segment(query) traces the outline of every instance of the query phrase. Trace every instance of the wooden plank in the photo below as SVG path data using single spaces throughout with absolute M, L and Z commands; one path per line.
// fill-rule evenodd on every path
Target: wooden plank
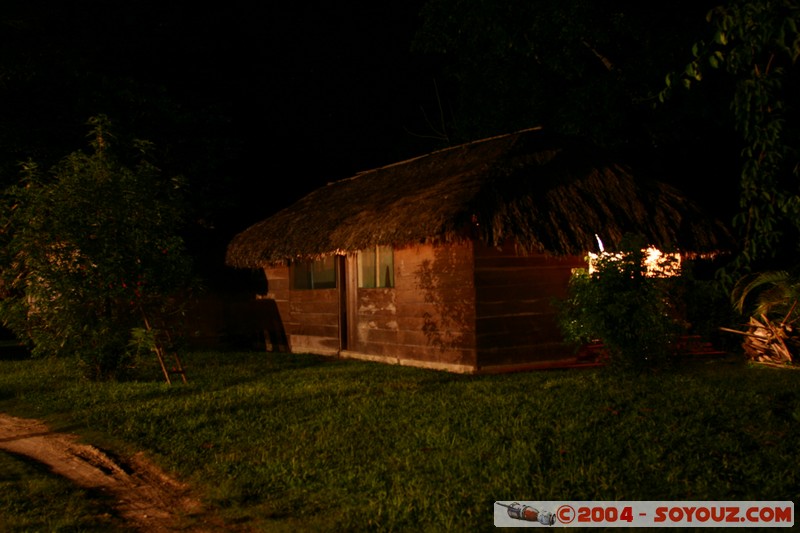
M 293 353 L 312 353 L 324 355 L 336 355 L 339 350 L 339 343 L 338 338 L 320 337 L 319 336 L 294 334 L 289 336 L 290 347 Z
M 383 357 L 394 357 L 396 360 L 397 354 L 397 350 L 396 345 L 390 345 L 383 343 L 372 343 L 359 340 L 350 351 L 375 355 Z
M 422 286 L 428 287 L 451 284 L 460 285 L 471 282 L 473 265 L 471 251 L 471 245 L 467 243 L 461 243 L 448 246 L 435 247 L 428 245 L 413 249 L 395 252 L 395 265 L 396 289 L 416 289 Z
M 289 279 L 289 267 L 285 265 L 265 265 L 263 268 L 265 275 L 272 276 L 276 278 Z
M 564 287 L 552 286 L 543 287 L 532 285 L 521 285 L 479 289 L 476 293 L 475 302 L 499 302 L 525 300 L 532 300 L 544 298 L 556 298 L 561 299 L 565 297 L 567 288 L 565 283 Z
M 375 306 L 374 304 L 361 301 L 356 311 L 357 319 L 370 319 L 375 318 L 390 319 L 395 316 L 398 313 L 394 304 L 384 307 Z
M 561 284 L 566 285 L 571 276 L 570 270 L 558 269 L 493 269 L 487 270 L 476 271 L 475 276 L 475 286 L 480 289 L 488 287 L 498 287 L 528 285 L 532 284 L 541 287 L 546 287 L 553 284 Z
M 524 333 L 525 331 L 540 330 L 550 331 L 558 325 L 556 312 L 550 313 L 542 313 L 538 314 L 530 313 L 493 317 L 480 317 L 476 320 L 477 332 L 479 337 L 496 332 L 517 332 Z
M 551 342 L 502 348 L 497 347 L 478 349 L 478 362 L 480 367 L 496 365 L 502 365 L 526 363 L 562 361 L 574 361 L 577 355 L 574 347 L 564 343 Z
M 398 341 L 400 344 L 413 346 L 428 347 L 435 346 L 438 350 L 442 345 L 449 346 L 453 346 L 462 349 L 472 346 L 475 340 L 475 334 L 471 331 L 458 331 L 454 330 L 436 331 L 424 331 L 398 330 Z
M 315 289 L 313 290 L 291 290 L 289 299 L 293 302 L 338 302 L 339 296 L 337 289 Z
M 397 336 L 398 343 L 403 346 L 414 346 L 424 348 L 432 348 L 436 350 L 442 350 L 442 348 L 449 350 L 461 350 L 474 348 L 475 344 L 475 334 L 471 331 L 463 331 L 465 332 L 451 331 L 428 332 L 420 331 L 409 331 L 399 330 Z
M 292 330 L 292 335 L 304 335 L 331 338 L 338 338 L 338 325 L 323 325 L 316 323 L 298 323 Z
M 382 329 L 376 328 L 362 328 L 360 327 L 358 332 L 359 342 L 370 344 L 393 344 L 391 345 L 397 344 L 398 334 L 397 330 Z
M 476 307 L 476 315 L 481 318 L 499 317 L 520 315 L 525 313 L 548 314 L 556 312 L 551 302 L 551 298 L 535 298 L 526 300 L 512 301 L 514 300 L 483 302 L 477 302 Z
M 420 276 L 414 279 L 412 283 L 407 284 L 402 287 L 397 287 L 398 290 L 409 290 L 420 291 L 424 293 L 439 290 L 446 290 L 455 292 L 460 291 L 470 291 L 475 285 L 471 269 L 469 272 L 459 272 L 457 276 L 452 273 L 439 273 L 434 277 Z
M 421 331 L 425 325 L 429 323 L 429 320 L 422 316 L 407 316 L 399 315 L 395 317 L 398 331 L 413 331 L 417 332 Z
M 284 266 L 278 267 L 265 267 L 263 270 L 266 278 L 267 292 L 277 295 L 282 298 L 288 299 L 288 293 L 290 288 L 289 271 L 288 267 Z
M 441 305 L 454 305 L 458 304 L 460 305 L 471 306 L 475 298 L 475 293 L 473 289 L 465 291 L 459 296 L 454 295 L 446 301 L 439 297 L 436 292 L 413 291 L 398 292 L 397 296 L 396 305 L 399 312 L 403 312 L 404 308 L 411 306 L 432 306 L 436 304 Z
M 483 256 L 477 255 L 475 258 L 475 266 L 476 270 L 482 270 L 504 268 L 538 268 L 549 269 L 554 268 L 558 269 L 587 268 L 589 264 L 581 257 L 576 256 L 558 257 L 549 257 L 541 255 L 531 256 Z
M 331 314 L 338 315 L 338 306 L 336 302 L 298 301 L 291 301 L 289 306 L 291 314 Z
M 329 314 L 338 315 L 338 306 L 336 302 L 324 302 L 308 301 L 304 302 L 300 301 L 290 301 L 288 308 L 292 314 Z
M 426 318 L 435 320 L 437 322 L 453 322 L 466 325 L 470 325 L 474 323 L 475 317 L 475 309 L 471 302 L 454 302 L 443 305 L 437 305 L 425 303 L 406 303 L 398 306 L 398 312 L 395 316 L 395 320 L 420 319 Z
M 546 342 L 563 342 L 563 336 L 558 326 L 555 315 L 532 315 L 528 316 L 489 318 L 477 321 L 477 343 L 479 348 L 484 348 L 494 346 L 506 347 Z
M 288 279 L 284 279 L 271 277 L 267 279 L 267 290 L 271 292 L 284 294 L 289 292 L 290 288 Z
M 335 313 L 296 313 L 292 312 L 290 316 L 292 320 L 301 323 L 307 323 L 322 324 L 332 326 L 338 325 L 338 315 Z
M 499 246 L 489 246 L 479 241 L 474 243 L 474 248 L 473 255 L 478 259 L 506 259 L 535 260 L 561 261 L 572 260 L 583 261 L 584 254 L 576 256 L 559 256 L 551 254 L 537 253 L 525 253 L 514 244 L 513 241 L 510 240 Z
M 539 331 L 530 333 L 525 335 L 513 334 L 495 334 L 478 337 L 476 344 L 477 349 L 514 349 L 520 347 L 526 347 L 544 344 L 563 342 L 559 337 L 553 335 L 548 332 Z
M 414 345 L 408 345 L 398 344 L 393 347 L 391 355 L 402 360 L 428 361 L 433 362 L 455 364 L 474 364 L 475 358 L 475 351 L 472 349 L 466 349 L 443 351 L 434 347 L 425 347 Z

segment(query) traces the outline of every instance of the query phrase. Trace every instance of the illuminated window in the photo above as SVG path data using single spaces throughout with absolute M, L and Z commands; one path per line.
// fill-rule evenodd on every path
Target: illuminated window
M 292 262 L 291 269 L 292 288 L 297 290 L 318 289 L 327 289 L 336 287 L 336 279 L 335 256 L 331 255 L 312 261 L 306 261 Z
M 376 246 L 376 247 L 364 250 L 358 252 L 358 286 L 361 288 L 389 288 L 394 286 L 393 255 L 393 249 L 389 246 Z

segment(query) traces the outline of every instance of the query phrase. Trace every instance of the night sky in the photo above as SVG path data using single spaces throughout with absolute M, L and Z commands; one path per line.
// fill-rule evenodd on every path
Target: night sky
M 409 52 L 421 1 L 395 3 L 325 3 L 312 9 L 296 4 L 233 14 L 222 35 L 218 36 L 216 50 L 208 50 L 217 64 L 206 71 L 203 65 L 195 65 L 200 73 L 209 72 L 207 82 L 232 102 L 238 127 L 247 132 L 248 168 L 261 175 L 251 179 L 280 183 L 315 185 L 413 155 L 431 145 L 413 134 L 425 132 L 423 108 L 435 101 L 433 68 Z M 268 172 L 258 172 L 264 163 Z
M 103 113 L 151 141 L 180 138 L 186 151 L 195 150 L 201 159 L 216 150 L 220 179 L 244 193 L 245 203 L 263 194 L 263 208 L 247 204 L 245 218 L 259 218 L 326 182 L 430 150 L 434 145 L 426 138 L 425 113 L 435 113 L 435 66 L 410 52 L 422 0 L 386 4 L 373 2 L 286 3 L 241 1 L 207 4 L 182 0 L 169 1 L 105 2 L 90 0 L 56 3 L 39 0 L 9 0 L 2 15 L 2 54 L 6 62 L 17 65 L 23 73 L 11 79 L 1 119 L 26 125 L 34 144 L 48 138 L 64 144 L 65 153 L 82 147 L 82 134 L 75 134 L 73 123 L 80 125 L 92 114 Z M 176 127 L 159 118 L 161 98 L 189 118 Z M 24 80 L 29 68 L 37 80 Z M 190 173 L 195 169 L 174 169 Z
M 233 0 L 212 4 L 179 0 L 99 1 L 6 0 L 0 11 L 0 76 L 0 151 L 4 183 L 14 182 L 8 164 L 30 157 L 40 162 L 86 147 L 87 118 L 105 112 L 116 125 L 163 148 L 164 173 L 183 174 L 189 179 L 198 232 L 190 236 L 196 249 L 214 242 L 211 261 L 221 264 L 225 245 L 235 233 L 285 207 L 325 183 L 442 148 L 442 141 L 434 138 L 440 110 L 437 87 L 448 107 L 443 69 L 436 59 L 411 50 L 414 37 L 422 24 L 420 12 L 426 0 L 384 3 L 369 1 L 286 3 Z
M 432 132 L 425 119 L 438 113 L 436 99 L 437 66 L 429 59 L 410 51 L 423 0 L 387 3 L 358 1 L 316 3 L 232 1 L 210 4 L 183 0 L 122 2 L 87 0 L 54 3 L 43 0 L 9 0 L 0 11 L 0 60 L 11 67 L 0 79 L 0 123 L 5 183 L 13 182 L 16 162 L 30 157 L 44 165 L 72 151 L 86 148 L 87 118 L 105 112 L 117 126 L 168 150 L 163 160 L 165 173 L 186 175 L 195 194 L 205 205 L 195 205 L 207 230 L 193 236 L 197 243 L 215 243 L 211 261 L 221 263 L 225 243 L 237 232 L 275 212 L 323 184 L 441 147 L 426 136 Z

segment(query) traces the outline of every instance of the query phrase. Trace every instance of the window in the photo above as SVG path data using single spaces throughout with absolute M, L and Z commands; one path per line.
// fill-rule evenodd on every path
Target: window
M 293 262 L 291 265 L 291 272 L 292 288 L 297 290 L 316 289 L 327 289 L 336 287 L 336 279 L 335 256 L 331 255 L 312 261 L 305 261 Z
M 390 288 L 394 286 L 393 255 L 393 249 L 389 246 L 376 246 L 376 247 L 364 250 L 358 252 L 358 286 L 361 288 Z

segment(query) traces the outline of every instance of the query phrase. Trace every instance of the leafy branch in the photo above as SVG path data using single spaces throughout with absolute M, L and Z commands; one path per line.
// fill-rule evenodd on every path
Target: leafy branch
M 666 86 L 658 96 L 663 103 L 677 87 L 689 88 L 708 77 L 715 70 L 735 79 L 735 89 L 730 106 L 737 130 L 742 138 L 739 209 L 732 222 L 741 235 L 740 253 L 723 276 L 728 283 L 767 261 L 775 259 L 785 247 L 794 247 L 793 254 L 800 253 L 795 237 L 800 234 L 800 187 L 795 125 L 790 119 L 796 105 L 797 75 L 796 66 L 800 51 L 800 5 L 791 0 L 740 0 L 711 10 L 706 17 L 714 32 L 709 42 L 699 41 L 692 47 L 693 58 L 681 73 L 671 72 L 666 79 Z

